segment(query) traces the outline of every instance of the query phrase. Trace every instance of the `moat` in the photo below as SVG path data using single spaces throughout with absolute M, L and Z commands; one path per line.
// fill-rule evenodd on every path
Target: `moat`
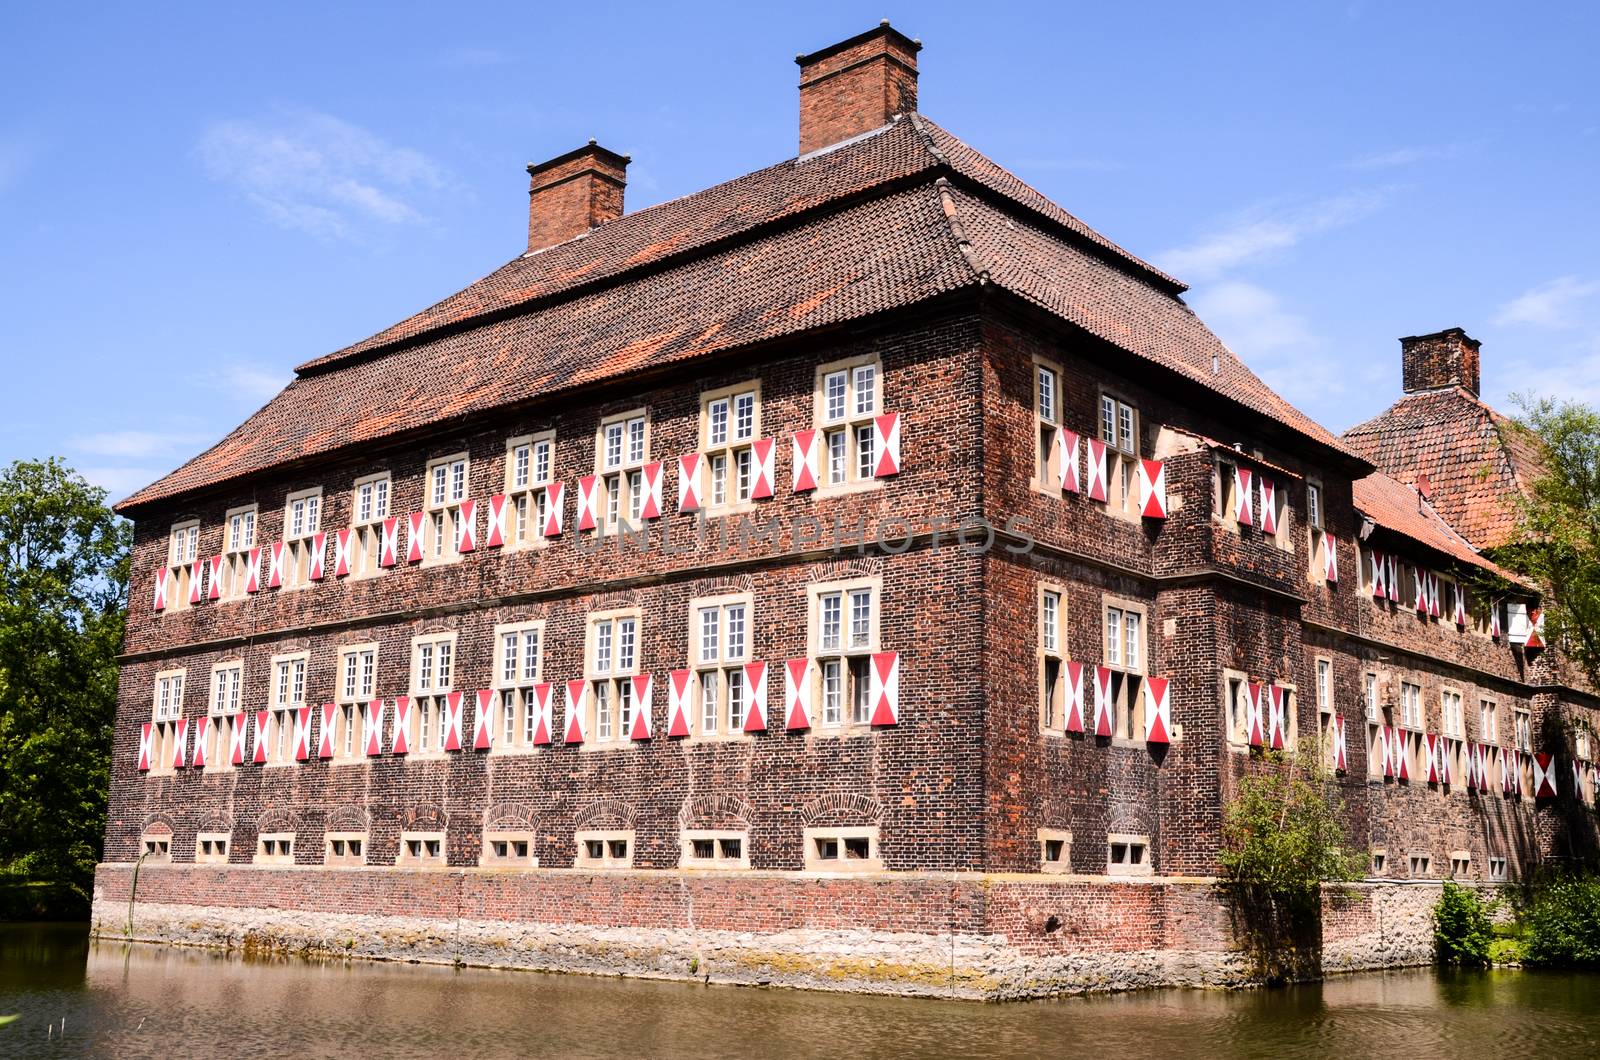
M 376 963 L 244 959 L 215 952 L 91 941 L 84 925 L 0 925 L 0 1014 L 20 1017 L 0 1030 L 0 1055 L 37 1057 L 282 1055 L 638 1057 L 937 1056 L 1147 1055 L 1160 1057 L 1485 1056 L 1596 1055 L 1600 1050 L 1600 976 L 1510 971 L 1453 974 L 1424 970 L 1357 975 L 1292 989 L 1231 992 L 1171 990 L 998 1005 Z

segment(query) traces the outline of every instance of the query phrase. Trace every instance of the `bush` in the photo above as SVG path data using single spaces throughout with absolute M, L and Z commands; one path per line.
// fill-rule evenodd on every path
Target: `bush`
M 1600 876 L 1552 876 L 1535 894 L 1527 915 L 1527 962 L 1535 965 L 1600 968 Z
M 1344 808 L 1332 779 L 1320 768 L 1320 754 L 1312 743 L 1286 764 L 1283 755 L 1268 755 L 1271 771 L 1244 777 L 1226 811 L 1219 859 L 1224 878 L 1281 897 L 1315 896 L 1320 882 L 1359 880 L 1366 858 L 1350 850 L 1339 820 Z
M 1434 943 L 1439 963 L 1473 967 L 1485 966 L 1491 962 L 1491 946 L 1495 942 L 1492 915 L 1496 900 L 1482 897 L 1476 890 L 1447 881 L 1443 884 L 1443 893 L 1434 910 Z

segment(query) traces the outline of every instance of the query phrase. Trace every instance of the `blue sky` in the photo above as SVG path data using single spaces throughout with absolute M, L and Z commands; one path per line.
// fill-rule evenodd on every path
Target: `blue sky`
M 10 385 L 0 392 L 0 459 L 61 454 L 118 498 L 213 442 L 289 380 L 291 365 L 358 340 L 488 272 L 519 252 L 525 239 L 526 165 L 595 138 L 633 157 L 626 200 L 636 210 L 795 154 L 797 53 L 824 46 L 887 18 L 923 43 L 920 103 L 925 113 L 1118 242 L 1192 283 L 1191 302 L 1222 338 L 1284 395 L 1336 430 L 1377 412 L 1399 391 L 1398 337 L 1458 324 L 1483 341 L 1485 396 L 1502 407 L 1513 390 L 1600 400 L 1600 99 L 1590 50 L 1600 31 L 1593 5 L 1345 5 L 879 3 L 733 4 L 176 5 L 4 5 L 0 33 L 11 44 L 0 81 L 0 349 Z

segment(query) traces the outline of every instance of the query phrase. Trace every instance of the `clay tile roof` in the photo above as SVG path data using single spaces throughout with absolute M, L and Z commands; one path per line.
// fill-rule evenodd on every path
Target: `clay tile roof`
M 292 384 L 211 449 L 117 505 L 120 512 L 335 450 L 417 430 L 439 421 L 543 398 L 584 385 L 916 304 L 962 288 L 994 283 L 1134 355 L 1179 373 L 1325 446 L 1350 454 L 1337 439 L 1275 394 L 1212 335 L 1179 297 L 1182 285 L 1113 244 L 1013 176 L 919 115 L 863 137 L 610 222 L 577 239 L 518 259 L 430 308 L 355 345 L 301 365 Z
M 1408 394 L 1377 417 L 1349 429 L 1342 438 L 1352 448 L 1402 484 L 1413 485 L 1421 472 L 1428 476 L 1432 505 L 1455 529 L 1480 549 L 1492 549 L 1507 543 L 1517 530 L 1517 498 L 1528 495 L 1543 466 L 1536 444 L 1507 419 L 1466 390 L 1453 387 Z
M 1409 485 L 1400 482 L 1381 472 L 1376 472 L 1353 483 L 1353 497 L 1356 508 L 1380 527 L 1410 539 L 1457 562 L 1496 574 L 1516 584 L 1527 584 L 1482 555 Z

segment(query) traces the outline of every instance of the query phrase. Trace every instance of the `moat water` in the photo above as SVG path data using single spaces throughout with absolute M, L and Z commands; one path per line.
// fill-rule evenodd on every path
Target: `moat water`
M 1455 974 L 1415 971 L 1340 977 L 1315 986 L 1244 992 L 1161 991 L 1009 1004 L 946 1002 L 393 964 L 243 959 L 211 952 L 91 941 L 83 925 L 0 925 L 0 1014 L 20 1017 L 0 1029 L 0 1057 L 455 1057 L 732 1057 L 1042 1057 L 1046 1056 L 1253 1057 L 1591 1057 L 1600 1055 L 1600 976 L 1507 971 Z

